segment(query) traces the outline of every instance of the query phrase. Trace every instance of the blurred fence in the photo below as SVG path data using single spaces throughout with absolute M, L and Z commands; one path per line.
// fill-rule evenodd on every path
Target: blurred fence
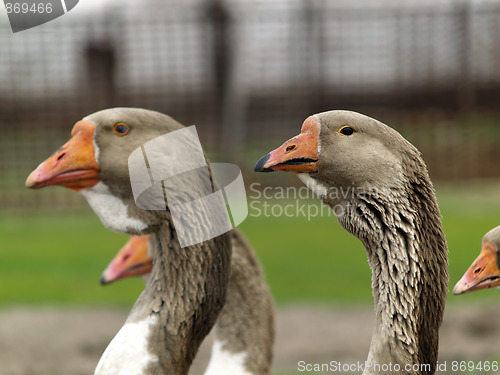
M 290 137 L 300 129 L 301 122 L 310 114 L 331 109 L 349 109 L 361 111 L 394 126 L 421 149 L 434 178 L 499 177 L 500 146 L 500 1 L 414 2 L 392 1 L 356 2 L 284 0 L 271 2 L 238 0 L 214 1 L 190 0 L 181 4 L 166 2 L 141 3 L 142 7 L 122 6 L 94 12 L 78 12 L 78 8 L 59 19 L 35 29 L 12 35 L 5 18 L 0 19 L 0 208 L 69 207 L 82 204 L 76 194 L 56 188 L 38 192 L 25 192 L 24 180 L 33 168 L 67 140 L 73 123 L 90 112 L 113 106 L 145 107 L 167 113 L 187 125 L 196 124 L 204 144 L 217 151 L 218 160 L 234 160 L 246 166 L 252 166 L 248 150 L 268 147 Z

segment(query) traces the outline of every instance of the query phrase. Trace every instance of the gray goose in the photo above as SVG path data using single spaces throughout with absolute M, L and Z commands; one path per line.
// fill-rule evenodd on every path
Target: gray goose
M 500 288 L 500 225 L 486 233 L 482 240 L 482 247 L 479 255 L 471 265 L 462 278 L 458 281 L 453 290 L 453 294 L 457 295 L 488 288 Z
M 254 169 L 259 172 L 292 171 L 329 206 L 334 210 L 342 227 L 361 240 L 365 248 L 372 273 L 372 287 L 376 319 L 367 362 L 373 365 L 364 367 L 363 374 L 434 374 L 436 367 L 438 348 L 438 332 L 443 316 L 448 281 L 447 264 L 447 246 L 442 228 L 441 217 L 427 169 L 418 150 L 393 129 L 374 119 L 352 111 L 330 111 L 311 116 L 304 122 L 300 134 L 260 159 Z
M 231 261 L 231 275 L 228 286 L 226 303 L 221 311 L 215 327 L 215 340 L 212 350 L 212 355 L 208 366 L 205 375 L 266 375 L 270 373 L 272 358 L 272 347 L 274 339 L 274 312 L 272 296 L 267 285 L 264 280 L 263 272 L 257 257 L 252 249 L 238 230 L 234 230 L 230 233 L 233 250 Z M 104 272 L 101 278 L 101 283 L 106 284 L 131 276 L 140 275 L 147 280 L 151 271 L 153 262 L 148 253 L 148 235 L 133 236 L 114 258 Z
M 72 131 L 72 138 L 32 172 L 25 183 L 28 188 L 38 188 L 51 185 L 64 186 L 80 192 L 85 198 L 106 227 L 115 231 L 133 234 L 145 234 L 150 233 L 154 263 L 150 280 L 134 305 L 124 325 L 107 347 L 96 368 L 95 375 L 155 374 L 186 375 L 202 341 L 213 327 L 225 301 L 230 272 L 231 250 L 230 235 L 226 233 L 203 243 L 181 248 L 169 210 L 157 211 L 142 210 L 135 204 L 128 173 L 128 157 L 131 152 L 148 141 L 169 132 L 184 128 L 181 124 L 161 113 L 137 108 L 114 108 L 100 111 L 90 115 L 75 124 Z

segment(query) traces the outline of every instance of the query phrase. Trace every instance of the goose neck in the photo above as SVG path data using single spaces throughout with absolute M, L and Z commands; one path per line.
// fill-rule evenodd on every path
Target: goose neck
M 419 201 L 413 200 L 414 194 L 394 190 L 387 194 L 362 194 L 357 196 L 346 215 L 338 220 L 347 230 L 355 228 L 355 234 L 364 244 L 372 274 L 372 288 L 376 318 L 369 355 L 368 362 L 375 365 L 396 366 L 408 374 L 433 374 L 437 360 L 438 332 L 442 319 L 447 288 L 446 254 L 447 250 L 436 201 L 432 194 L 428 196 L 418 193 Z M 374 366 L 366 369 L 364 374 L 392 374 L 389 369 Z M 394 374 L 402 372 L 395 370 Z M 408 369 L 408 365 L 415 366 Z
M 141 321 L 148 319 L 153 322 L 148 339 L 148 349 L 158 360 L 150 363 L 150 373 L 161 373 L 183 375 L 187 373 L 201 343 L 215 324 L 217 317 L 225 302 L 227 286 L 230 273 L 231 249 L 228 235 L 224 235 L 197 245 L 181 248 L 174 229 L 170 221 L 166 221 L 152 237 L 151 243 L 154 262 L 151 276 L 143 292 L 135 304 L 128 321 Z

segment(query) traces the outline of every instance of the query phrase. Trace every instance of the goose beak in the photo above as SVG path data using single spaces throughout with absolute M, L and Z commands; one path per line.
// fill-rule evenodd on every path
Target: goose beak
M 496 248 L 492 243 L 484 241 L 480 254 L 453 289 L 453 294 L 458 295 L 478 290 L 500 286 L 500 271 L 498 263 Z
M 148 253 L 148 235 L 143 235 L 141 236 L 131 236 L 130 239 L 118 253 L 108 266 L 102 275 L 100 281 L 103 286 L 117 280 L 138 275 L 144 275 L 150 273 L 152 269 L 152 260 Z
M 257 163 L 254 168 L 256 172 L 288 171 L 298 173 L 310 173 L 318 171 L 317 166 L 319 158 L 318 147 L 319 130 L 320 128 L 319 123 L 314 116 L 310 116 L 304 123 L 301 129 L 301 133 L 287 141 L 282 145 L 261 158 Z
M 53 185 L 60 185 L 77 191 L 83 188 L 91 187 L 99 182 L 99 178 L 98 174 L 100 169 L 95 159 L 93 142 L 95 129 L 94 125 L 88 121 L 83 120 L 76 123 L 72 131 L 72 138 L 52 155 L 38 166 L 28 177 L 26 183 L 26 187 L 35 189 Z

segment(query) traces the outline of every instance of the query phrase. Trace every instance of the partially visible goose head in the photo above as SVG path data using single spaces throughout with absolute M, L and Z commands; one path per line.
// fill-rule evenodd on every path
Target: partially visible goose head
M 71 133 L 72 138 L 32 172 L 25 183 L 28 188 L 40 188 L 52 185 L 63 186 L 82 193 L 106 227 L 115 231 L 136 234 L 151 232 L 158 224 L 158 217 L 150 211 L 140 210 L 134 203 L 128 171 L 128 158 L 131 153 L 146 142 L 166 133 L 183 128 L 183 126 L 170 117 L 158 112 L 135 108 L 112 108 L 93 113 L 75 124 Z
M 403 366 L 416 363 L 430 364 L 432 370 L 427 373 L 434 373 L 438 346 L 438 330 L 442 320 L 447 289 L 447 247 L 441 223 L 441 218 L 434 192 L 426 167 L 418 150 L 393 129 L 374 119 L 358 113 L 347 111 L 330 111 L 310 116 L 302 125 L 301 133 L 261 158 L 254 167 L 257 172 L 286 171 L 293 172 L 330 207 L 334 210 L 341 225 L 364 243 L 372 273 L 372 286 L 377 317 L 368 360 L 378 363 L 397 363 Z M 365 374 L 378 373 L 372 369 L 366 369 Z M 426 371 L 409 371 L 408 374 L 420 374 Z
M 453 289 L 453 294 L 457 295 L 488 288 L 500 288 L 500 225 L 486 233 L 482 240 L 482 247 L 479 255 Z
M 118 280 L 134 276 L 142 276 L 145 280 L 148 278 L 153 266 L 153 260 L 149 252 L 148 235 L 137 236 L 133 235 L 125 245 L 121 248 L 117 254 L 109 264 L 103 273 L 100 280 L 102 285 L 106 285 Z

